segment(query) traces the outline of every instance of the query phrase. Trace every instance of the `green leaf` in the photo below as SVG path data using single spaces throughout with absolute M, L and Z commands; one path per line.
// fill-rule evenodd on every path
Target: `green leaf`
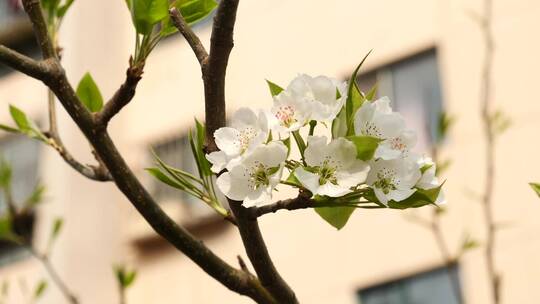
M 0 124 L 0 130 L 1 130 L 12 133 L 19 133 L 19 130 L 17 129 L 6 125 Z
M 334 227 L 339 230 L 343 228 L 356 208 L 352 207 L 321 207 L 319 208 L 315 208 L 315 211 L 327 222 Z
M 45 187 L 42 185 L 38 185 L 34 190 L 30 196 L 26 199 L 25 204 L 25 205 L 29 207 L 33 207 L 39 204 L 43 199 L 43 195 L 45 191 Z
M 57 238 L 63 226 L 64 220 L 61 218 L 56 218 L 54 221 L 51 231 L 51 232 L 49 240 L 50 243 L 54 242 Z
M 12 232 L 12 221 L 10 216 L 7 215 L 3 215 L 5 216 L 0 217 L 0 239 L 3 239 L 8 238 L 11 236 Z
M 91 73 L 86 73 L 83 77 L 79 83 L 76 91 L 77 95 L 88 110 L 92 112 L 96 112 L 100 111 L 103 106 L 103 99 L 100 91 L 94 80 L 90 74 Z
M 160 181 L 174 188 L 181 189 L 179 190 L 184 190 L 185 188 L 184 186 L 171 179 L 171 178 L 162 172 L 157 168 L 146 168 L 145 170 L 147 171 L 153 176 Z
M 463 239 L 461 247 L 462 252 L 463 252 L 477 248 L 480 246 L 479 242 L 473 239 L 469 236 L 467 236 Z
M 348 132 L 347 130 L 347 135 L 354 135 L 354 128 L 353 124 L 354 114 L 356 111 L 362 104 L 365 98 L 359 89 L 356 81 L 359 69 L 363 64 L 372 51 L 369 51 L 362 60 L 353 72 L 349 80 L 348 90 L 348 94 L 345 106 L 346 112 L 346 117 Z
M 347 132 L 347 122 L 346 111 L 343 107 L 336 117 L 332 122 L 332 138 L 335 139 L 337 138 L 346 136 Z
M 306 144 L 301 135 L 298 129 L 297 131 L 293 131 L 292 134 L 296 142 L 303 160 L 304 157 L 304 152 L 306 148 Z
M 58 8 L 57 15 L 58 18 L 63 18 L 71 6 L 74 2 L 74 0 L 67 0 L 65 4 L 62 5 Z
M 356 147 L 357 151 L 357 158 L 362 160 L 367 161 L 373 158 L 376 150 L 381 140 L 377 138 L 368 136 L 348 136 L 347 139 L 353 143 Z
M 205 126 L 196 119 L 195 120 L 196 127 L 197 143 L 197 159 L 200 163 L 200 164 L 202 171 L 205 176 L 212 176 L 213 174 L 211 170 L 211 166 L 209 162 L 206 158 L 205 156 L 204 147 L 206 139 L 206 130 Z
M 126 267 L 122 265 L 119 265 L 114 267 L 114 271 L 118 282 L 121 287 L 125 289 L 131 286 L 135 280 L 137 273 L 135 270 L 130 271 L 126 269 Z
M 37 285 L 34 292 L 34 299 L 37 299 L 41 297 L 47 288 L 47 283 L 45 280 L 41 280 Z
M 540 198 L 540 183 L 529 183 L 529 184 L 531 187 Z
M 31 130 L 31 123 L 27 116 L 23 111 L 16 107 L 12 105 L 9 106 L 10 113 L 14 121 L 18 127 L 20 131 L 25 132 L 27 132 Z
M 60 1 L 61 0 L 41 0 L 41 3 L 43 8 L 47 13 L 49 17 L 49 18 L 56 15 L 56 12 L 58 8 Z
M 216 8 L 218 4 L 215 0 L 177 0 L 176 6 L 180 11 L 182 15 L 188 24 L 191 25 L 203 19 L 209 15 Z
M 366 95 L 365 93 L 365 100 L 373 101 L 377 94 L 378 86 L 376 83 L 370 90 Z
M 402 201 L 397 202 L 393 201 L 388 202 L 388 207 L 394 209 L 401 209 L 416 208 L 435 203 L 442 187 L 442 183 L 439 187 L 427 190 L 423 189 L 418 189 L 408 198 Z
M 126 0 L 126 3 L 131 13 L 133 22 L 135 26 L 137 33 L 144 35 L 148 35 L 152 32 L 154 25 L 167 18 L 168 18 L 169 0 Z
M 10 187 L 12 176 L 12 169 L 10 164 L 2 158 L 0 158 L 0 188 L 6 188 Z
M 275 96 L 282 92 L 284 89 L 278 85 L 268 80 L 266 80 L 267 83 L 270 90 L 271 95 L 274 96 Z

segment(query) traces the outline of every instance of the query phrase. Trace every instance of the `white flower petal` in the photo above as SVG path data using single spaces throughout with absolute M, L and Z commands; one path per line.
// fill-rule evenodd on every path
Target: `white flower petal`
M 211 168 L 212 172 L 217 173 L 221 172 L 226 166 L 229 160 L 225 152 L 221 151 L 217 151 L 206 155 L 207 160 L 211 163 L 212 163 L 212 167 Z
M 328 182 L 323 185 L 319 187 L 318 192 L 317 194 L 321 195 L 325 195 L 331 197 L 340 197 L 347 194 L 352 192 L 352 190 L 343 187 L 338 185 L 335 185 L 329 182 Z
M 219 189 L 224 195 L 233 200 L 242 201 L 248 194 L 250 189 L 248 188 L 246 183 L 242 180 L 231 178 L 231 175 L 227 172 L 221 175 L 217 178 L 216 183 Z
M 241 146 L 237 143 L 240 136 L 240 132 L 236 129 L 229 127 L 222 127 L 214 132 L 214 136 L 217 147 L 222 151 L 229 155 L 235 156 L 241 153 Z
M 313 193 L 314 195 L 318 193 L 318 190 L 320 186 L 319 183 L 319 175 L 309 172 L 300 167 L 296 169 L 295 169 L 294 173 L 296 177 L 300 182 L 303 186 Z

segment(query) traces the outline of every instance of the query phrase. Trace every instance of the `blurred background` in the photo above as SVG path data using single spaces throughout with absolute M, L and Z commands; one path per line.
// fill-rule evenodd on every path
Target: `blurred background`
M 438 157 L 453 161 L 443 175 L 448 204 L 438 220 L 450 258 L 457 258 L 457 263 L 447 264 L 432 230 L 421 224 L 433 218 L 433 207 L 412 211 L 382 210 L 357 210 L 344 230 L 337 231 L 311 210 L 278 213 L 260 218 L 260 225 L 277 268 L 294 289 L 302 303 L 425 304 L 458 304 L 458 293 L 470 304 L 492 303 L 482 246 L 486 233 L 480 200 L 485 182 L 484 143 L 480 114 L 480 89 L 485 46 L 477 17 L 483 14 L 482 0 L 348 0 L 324 1 L 294 0 L 260 0 L 240 2 L 233 49 L 227 76 L 227 100 L 229 113 L 242 106 L 269 107 L 271 101 L 265 78 L 284 86 L 299 73 L 322 74 L 345 80 L 365 54 L 373 49 L 358 78 L 363 89 L 378 83 L 380 96 L 388 95 L 419 136 L 418 149 L 429 154 L 434 144 L 439 142 Z M 39 182 L 46 186 L 45 201 L 27 223 L 36 247 L 46 246 L 52 220 L 61 215 L 66 223 L 50 259 L 83 303 L 118 303 L 118 293 L 112 265 L 123 263 L 138 270 L 137 280 L 127 294 L 128 303 L 251 303 L 248 299 L 230 292 L 157 236 L 111 183 L 97 183 L 86 179 L 67 166 L 54 150 L 29 139 L 1 133 L 0 152 L 13 166 L 14 197 L 22 201 Z M 497 235 L 495 250 L 496 269 L 501 275 L 502 303 L 540 304 L 540 202 L 527 184 L 540 178 L 540 144 L 538 137 L 540 110 L 537 89 L 540 66 L 540 2 L 535 0 L 493 1 L 493 35 L 495 43 L 492 95 L 493 105 L 513 121 L 511 127 L 498 138 L 494 206 L 497 225 L 503 228 Z M 135 99 L 111 122 L 112 135 L 123 155 L 165 210 L 226 260 L 235 265 L 237 254 L 246 257 L 237 231 L 201 203 L 188 198 L 149 177 L 144 168 L 152 165 L 151 147 L 168 163 L 188 170 L 194 168 L 186 138 L 194 117 L 204 118 L 203 91 L 199 66 L 190 48 L 179 34 L 162 41 L 150 56 Z M 89 70 L 107 99 L 122 83 L 134 45 L 134 33 L 128 11 L 123 0 L 76 0 L 60 32 L 64 66 L 74 85 Z M 0 123 L 11 122 L 7 104 L 15 104 L 43 126 L 47 125 L 46 88 L 40 83 L 0 64 Z M 11 281 L 6 303 L 27 303 L 27 290 L 48 274 L 24 249 L 0 241 L 0 282 Z M 35 58 L 40 55 L 27 18 L 14 0 L 0 0 L 0 42 Z M 77 158 L 92 164 L 93 159 L 86 141 L 68 116 L 60 109 L 60 132 L 66 145 Z M 442 112 L 451 114 L 456 120 L 445 139 L 438 139 L 437 123 Z M 66 303 L 61 293 L 51 284 L 39 303 Z M 208 46 L 212 17 L 194 27 L 204 44 Z

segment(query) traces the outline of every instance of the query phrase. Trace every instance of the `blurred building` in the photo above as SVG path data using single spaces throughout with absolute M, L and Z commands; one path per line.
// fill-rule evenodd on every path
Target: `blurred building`
M 446 174 L 447 213 L 443 218 L 445 238 L 456 255 L 466 234 L 482 242 L 484 232 L 478 195 L 483 187 L 484 150 L 479 112 L 479 87 L 484 48 L 476 16 L 482 13 L 482 0 L 344 1 L 259 1 L 241 1 L 227 80 L 228 111 L 244 106 L 267 107 L 272 103 L 264 79 L 285 85 L 299 73 L 324 74 L 345 80 L 362 57 L 373 48 L 359 79 L 364 87 L 378 82 L 381 94 L 389 95 L 420 136 L 419 149 L 428 149 L 434 137 L 434 123 L 443 109 L 458 118 L 445 145 L 443 156 L 454 161 Z M 46 203 L 41 206 L 33 222 L 34 240 L 40 249 L 45 245 L 54 217 L 65 217 L 65 228 L 54 249 L 53 262 L 83 303 L 117 303 L 118 295 L 112 265 L 125 262 L 139 270 L 135 286 L 128 292 L 128 303 L 250 303 L 249 299 L 233 294 L 199 269 L 195 264 L 157 237 L 112 183 L 98 183 L 87 180 L 69 168 L 53 150 L 23 138 L 1 134 L 0 152 L 15 165 L 15 197 L 22 201 L 39 180 L 47 186 Z M 388 210 L 357 210 L 344 230 L 338 232 L 309 210 L 264 215 L 259 222 L 277 268 L 294 289 L 302 303 L 429 304 L 456 304 L 442 258 L 430 231 L 409 221 L 403 212 Z M 500 138 L 497 153 L 496 216 L 502 228 L 496 243 L 497 268 L 503 275 L 502 287 L 504 303 L 540 303 L 540 257 L 540 204 L 526 183 L 540 178 L 540 146 L 538 140 L 540 105 L 536 89 L 540 64 L 540 2 L 532 0 L 498 1 L 494 4 L 494 32 L 496 47 L 494 74 L 494 103 L 512 118 L 513 126 Z M 112 135 L 126 159 L 168 213 L 182 223 L 224 259 L 235 265 L 237 254 L 246 257 L 237 231 L 207 210 L 205 206 L 154 182 L 143 169 L 152 164 L 151 147 L 169 163 L 188 169 L 193 166 L 185 139 L 194 117 L 203 118 L 203 91 L 198 63 L 184 40 L 178 35 L 161 42 L 149 58 L 136 98 L 111 124 Z M 74 86 L 86 71 L 91 71 L 106 99 L 121 85 L 134 44 L 134 34 L 124 1 L 78 0 L 68 15 L 61 33 L 64 65 Z M 7 103 L 16 104 L 46 128 L 46 89 L 38 82 L 0 65 L 0 122 L 10 121 Z M 40 264 L 22 250 L 0 242 L 0 281 L 11 281 L 8 303 L 27 303 L 23 290 L 32 289 L 36 281 L 47 276 Z M 465 254 L 452 270 L 458 272 L 461 291 L 469 304 L 490 303 L 482 250 L 478 249 Z M 28 23 L 6 0 L 0 2 L 0 41 L 33 56 L 39 56 Z M 86 162 L 94 163 L 87 142 L 62 109 L 60 115 L 61 136 L 72 153 Z M 64 298 L 52 283 L 40 303 L 64 303 Z M 194 27 L 203 42 L 208 46 L 211 24 L 210 19 Z M 432 211 L 426 208 L 413 214 L 428 217 Z

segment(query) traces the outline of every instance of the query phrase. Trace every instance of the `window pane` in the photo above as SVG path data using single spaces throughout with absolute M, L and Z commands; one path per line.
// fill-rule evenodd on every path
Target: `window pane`
M 440 304 L 457 304 L 459 303 L 455 296 L 451 279 L 446 267 L 434 270 L 403 279 L 390 282 L 358 291 L 359 303 L 364 304 L 431 304 L 435 303 Z M 451 267 L 452 279 L 458 279 L 458 267 Z M 458 287 L 460 282 L 456 282 Z
M 441 91 L 435 52 L 431 51 L 414 57 L 395 64 L 390 67 L 392 76 L 393 94 L 396 109 L 406 118 L 409 128 L 417 131 L 418 137 L 418 151 L 425 151 L 434 137 L 436 133 L 437 120 L 442 110 L 442 104 Z

